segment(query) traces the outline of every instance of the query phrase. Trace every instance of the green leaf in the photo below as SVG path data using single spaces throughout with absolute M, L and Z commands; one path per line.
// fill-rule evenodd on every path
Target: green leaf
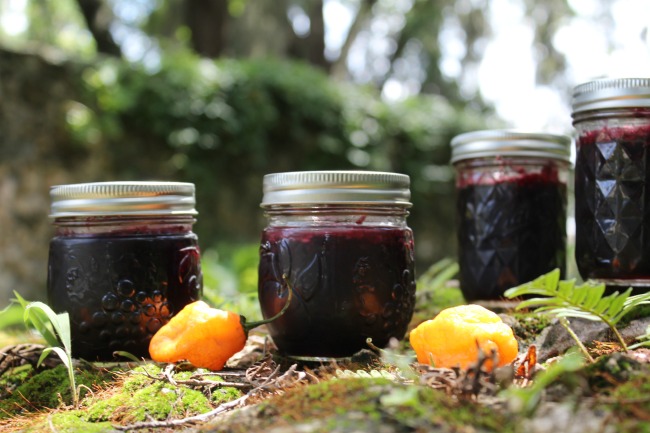
M 574 288 L 573 293 L 570 293 L 568 297 L 574 305 L 582 305 L 586 308 L 591 308 L 587 306 L 594 304 L 598 301 L 598 297 L 594 297 L 593 293 L 589 291 L 587 287 L 583 286 L 578 286 Z
M 26 325 L 31 325 L 45 340 L 49 345 L 54 346 L 58 345 L 59 342 L 46 315 L 43 311 L 36 309 L 28 309 L 29 304 L 27 304 L 23 313 L 23 318 Z
M 56 334 L 60 339 L 65 349 L 69 352 L 71 347 L 71 337 L 68 313 L 62 313 L 57 315 L 48 305 L 37 301 L 28 304 L 25 310 L 25 317 L 36 316 L 40 323 L 44 322 L 42 315 L 45 315 L 53 327 Z M 53 346 L 57 346 L 57 340 L 55 335 L 54 337 L 54 341 L 51 341 L 44 335 L 49 344 Z
M 574 309 L 570 308 L 555 308 L 557 309 L 548 310 L 557 317 L 563 317 L 580 318 L 592 321 L 603 321 L 600 317 L 588 312 L 578 311 Z
M 119 357 L 123 357 L 131 360 L 135 362 L 140 362 L 143 360 L 136 357 L 136 356 L 129 352 L 125 351 L 113 351 L 113 356 Z
M 555 306 L 556 304 L 547 298 L 531 298 L 521 302 L 517 305 L 516 309 L 518 310 L 538 307 L 538 308 L 550 305 Z
M 587 298 L 588 302 L 584 302 L 584 308 L 588 310 L 596 307 L 603 297 L 605 290 L 605 285 L 600 285 L 594 286 L 588 285 L 584 285 L 584 290 L 588 293 Z M 605 306 L 602 311 L 608 306 L 610 302 L 605 302 Z
M 10 304 L 1 311 L 0 312 L 0 329 L 3 329 L 14 326 L 24 323 L 23 318 L 23 314 L 21 306 L 13 304 Z
M 621 312 L 625 304 L 625 303 L 632 291 L 631 287 L 621 295 L 617 295 L 618 292 L 615 292 L 609 308 L 609 314 L 615 317 Z M 614 322 L 615 323 L 618 321 Z
M 37 363 L 37 366 L 40 366 L 41 364 L 47 357 L 51 352 L 55 352 L 59 357 L 66 367 L 67 369 L 71 369 L 71 365 L 69 357 L 63 349 L 59 347 L 46 347 L 43 351 Z
M 569 297 L 574 288 L 575 284 L 575 280 L 573 278 L 572 280 L 564 281 L 560 281 L 558 285 L 558 296 L 563 298 L 568 297 Z

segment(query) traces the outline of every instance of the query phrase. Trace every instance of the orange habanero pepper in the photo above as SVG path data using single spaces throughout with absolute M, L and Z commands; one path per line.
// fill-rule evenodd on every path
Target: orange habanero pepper
M 510 327 L 502 321 L 498 315 L 482 306 L 471 304 L 448 308 L 442 311 L 432 320 L 425 321 L 416 327 L 409 335 L 410 342 L 416 353 L 418 362 L 425 364 L 432 364 L 436 367 L 443 368 L 459 367 L 465 369 L 477 361 L 479 348 L 488 356 L 494 349 L 498 356 L 498 365 L 503 366 L 513 361 L 518 353 L 518 344 Z M 491 370 L 493 365 L 488 361 L 485 366 Z
M 202 301 L 196 301 L 186 306 L 166 324 L 157 331 L 152 338 L 149 345 L 149 354 L 154 361 L 170 363 L 186 360 L 196 367 L 205 368 L 212 370 L 221 370 L 230 357 L 244 348 L 248 333 L 252 329 L 260 325 L 271 322 L 281 316 L 289 306 L 292 298 L 292 292 L 290 288 L 288 298 L 282 310 L 276 315 L 268 319 L 256 322 L 247 323 L 244 317 L 232 312 L 213 308 Z

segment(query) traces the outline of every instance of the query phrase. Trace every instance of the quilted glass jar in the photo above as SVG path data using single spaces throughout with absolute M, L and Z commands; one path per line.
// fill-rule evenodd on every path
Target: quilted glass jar
M 556 268 L 565 270 L 567 184 L 570 150 L 570 137 L 558 135 L 500 130 L 487 130 L 461 134 L 452 140 L 452 162 L 456 168 L 457 210 L 457 231 L 460 273 L 460 286 L 466 301 L 501 299 L 505 290 L 533 279 Z
M 602 281 L 611 289 L 624 289 L 632 287 L 639 291 L 650 290 L 650 78 L 622 78 L 597 80 L 579 85 L 574 89 L 573 108 L 574 126 L 577 132 L 575 182 L 576 218 L 576 262 L 582 278 Z

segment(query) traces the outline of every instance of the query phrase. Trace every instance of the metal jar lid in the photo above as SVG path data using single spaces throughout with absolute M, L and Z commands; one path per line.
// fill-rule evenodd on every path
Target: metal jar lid
M 264 177 L 262 208 L 277 205 L 352 204 L 377 204 L 400 205 L 410 208 L 410 180 L 408 175 L 385 172 L 360 171 L 307 171 L 303 172 L 290 172 L 269 174 Z
M 115 216 L 120 215 L 133 216 L 196 215 L 195 204 L 195 188 L 193 183 L 167 182 L 98 182 L 94 183 L 73 184 L 54 186 L 50 190 L 52 218 L 87 216 Z
M 549 158 L 570 162 L 570 150 L 571 140 L 569 136 L 544 133 L 536 133 L 507 130 L 481 130 L 458 135 L 451 140 L 452 151 L 451 164 L 457 163 L 462 160 L 499 156 Z
M 605 79 L 597 80 L 581 84 L 574 88 L 572 105 L 573 113 L 592 110 L 618 108 L 646 107 L 650 107 L 650 78 L 617 78 L 613 79 Z

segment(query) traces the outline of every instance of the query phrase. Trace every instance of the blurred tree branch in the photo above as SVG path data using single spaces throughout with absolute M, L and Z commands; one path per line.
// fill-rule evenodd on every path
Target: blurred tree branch
M 347 58 L 352 45 L 358 35 L 363 28 L 367 21 L 371 18 L 373 5 L 375 4 L 377 0 L 361 0 L 359 9 L 351 25 L 345 40 L 341 48 L 340 54 L 338 58 L 331 67 L 331 75 L 336 78 L 342 79 L 347 76 Z
M 103 0 L 77 0 L 77 3 L 83 15 L 87 25 L 96 43 L 97 48 L 97 52 L 119 57 L 123 56 L 119 46 L 114 40 L 110 32 L 110 25 L 113 19 L 113 15 L 110 7 L 105 4 Z

